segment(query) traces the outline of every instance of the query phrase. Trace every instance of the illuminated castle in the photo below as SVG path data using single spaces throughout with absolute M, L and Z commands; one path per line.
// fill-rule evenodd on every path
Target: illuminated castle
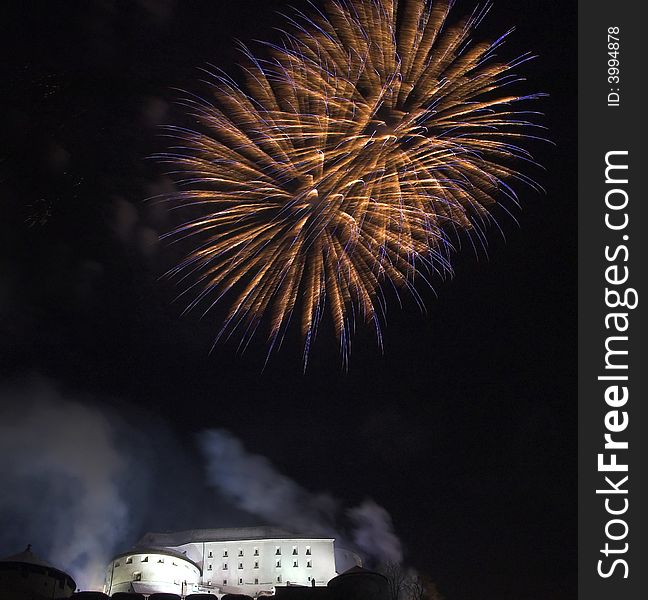
M 194 530 L 172 533 L 146 533 L 132 550 L 116 555 L 108 565 L 104 588 L 106 594 L 135 592 L 140 594 L 171 593 L 181 596 L 199 593 L 209 593 L 220 596 L 226 594 L 243 594 L 255 597 L 275 594 L 278 588 L 298 586 L 323 587 L 338 574 L 362 564 L 356 553 L 335 546 L 334 539 L 296 534 L 276 527 L 255 527 Z

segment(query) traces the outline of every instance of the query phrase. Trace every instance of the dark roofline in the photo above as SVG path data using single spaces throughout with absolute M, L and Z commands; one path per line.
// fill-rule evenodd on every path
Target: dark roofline
M 51 572 L 56 578 L 61 578 L 70 582 L 73 589 L 76 590 L 76 582 L 73 577 L 66 572 L 58 568 L 51 565 L 33 554 L 31 550 L 31 544 L 29 544 L 24 552 L 0 559 L 0 564 L 4 567 L 15 565 L 25 568 L 32 571 L 41 573 L 45 571 Z
M 65 572 L 57 568 L 50 565 L 43 565 L 34 563 L 14 560 L 0 560 L 0 569 L 15 568 L 25 569 L 33 573 L 41 573 L 46 572 L 55 579 L 67 581 L 70 587 L 75 591 L 77 587 L 76 582 L 72 576 Z
M 350 578 L 359 576 L 368 577 L 376 577 L 388 581 L 388 577 L 381 573 L 360 567 L 357 565 L 331 579 L 327 584 L 327 587 L 334 588 L 342 582 L 346 581 Z
M 331 536 L 325 536 L 309 533 L 290 531 L 276 527 L 242 527 L 238 528 L 198 529 L 171 532 L 148 532 L 140 539 L 139 543 L 151 545 L 177 546 L 190 543 L 215 542 L 233 542 L 240 541 L 294 539 L 313 540 L 336 540 Z

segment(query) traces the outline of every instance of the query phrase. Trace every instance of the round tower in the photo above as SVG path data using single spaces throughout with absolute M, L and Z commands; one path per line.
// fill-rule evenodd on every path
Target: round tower
M 382 574 L 367 570 L 356 566 L 329 581 L 328 586 L 332 600 L 389 600 L 389 590 L 387 578 Z
M 184 554 L 170 549 L 156 548 L 144 548 L 140 547 L 124 553 L 119 554 L 113 558 L 107 569 L 104 590 L 109 596 L 119 592 L 129 593 L 133 592 L 148 595 L 163 593 L 184 596 L 194 591 L 201 578 L 201 570 L 198 565 Z
M 68 598 L 75 592 L 76 584 L 72 577 L 63 571 L 54 567 L 33 554 L 30 545 L 23 552 L 0 560 L 0 600 L 47 600 Z

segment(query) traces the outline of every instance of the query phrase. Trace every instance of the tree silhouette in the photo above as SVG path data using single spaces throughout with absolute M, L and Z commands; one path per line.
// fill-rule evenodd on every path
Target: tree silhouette
M 396 563 L 386 563 L 378 568 L 379 572 L 387 577 L 389 588 L 389 600 L 445 600 L 439 591 L 437 586 L 427 575 L 422 575 L 411 569 L 406 569 L 403 565 Z

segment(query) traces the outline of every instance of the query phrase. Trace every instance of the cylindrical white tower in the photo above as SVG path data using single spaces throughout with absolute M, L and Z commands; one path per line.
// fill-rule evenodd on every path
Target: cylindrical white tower
M 144 594 L 163 593 L 171 593 L 184 596 L 196 591 L 201 578 L 201 571 L 197 564 L 183 554 L 169 549 L 151 548 L 138 548 L 115 556 L 108 566 L 104 588 L 105 593 L 111 595 L 117 592 L 135 592 Z

